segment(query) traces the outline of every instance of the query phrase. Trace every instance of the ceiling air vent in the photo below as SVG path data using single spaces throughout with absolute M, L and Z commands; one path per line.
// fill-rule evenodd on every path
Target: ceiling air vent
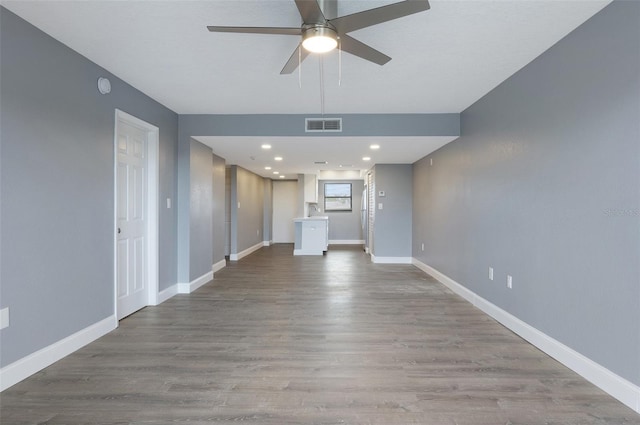
M 305 118 L 305 132 L 342 132 L 342 118 L 329 118 L 323 119 L 309 118 Z

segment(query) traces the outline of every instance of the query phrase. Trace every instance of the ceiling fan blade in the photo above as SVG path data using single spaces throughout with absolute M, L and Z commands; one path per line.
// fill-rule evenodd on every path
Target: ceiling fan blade
M 266 34 L 285 35 L 301 35 L 302 33 L 301 28 L 275 27 L 240 27 L 218 26 L 206 26 L 210 32 L 244 33 Z
M 406 0 L 400 2 L 336 18 L 329 22 L 342 34 L 385 22 L 402 17 L 423 11 L 428 10 L 430 7 L 428 0 Z
M 379 65 L 383 65 L 390 61 L 392 58 L 367 45 L 345 34 L 340 37 L 340 45 L 342 50 L 349 53 Z
M 295 0 L 296 5 L 302 18 L 303 23 L 308 24 L 323 24 L 327 21 L 318 3 L 316 0 Z
M 298 67 L 301 62 L 305 60 L 309 53 L 306 49 L 302 48 L 301 44 L 299 44 L 283 68 L 280 74 L 290 74 Z

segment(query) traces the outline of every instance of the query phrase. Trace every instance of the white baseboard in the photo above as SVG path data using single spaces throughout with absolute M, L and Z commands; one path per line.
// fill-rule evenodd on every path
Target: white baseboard
M 271 240 L 267 241 L 263 241 L 263 246 L 267 247 L 273 244 L 273 241 Z
M 253 246 L 244 250 L 239 253 L 235 254 L 230 254 L 230 260 L 233 261 L 237 261 L 245 257 L 259 249 L 263 247 L 263 242 L 259 242 Z
M 371 260 L 373 263 L 384 264 L 412 264 L 412 257 L 382 257 L 371 254 Z
M 414 258 L 412 263 L 417 267 L 433 277 L 453 291 L 490 316 L 544 352 L 632 409 L 640 414 L 640 387 L 619 376 L 603 366 L 595 362 L 523 321 L 478 295 L 442 273 Z
M 210 281 L 214 278 L 214 273 L 222 269 L 226 266 L 226 260 L 222 260 L 212 265 L 212 271 L 200 277 L 189 283 L 179 283 L 171 286 L 158 293 L 157 304 L 158 305 L 166 301 L 177 294 L 189 294 Z
M 175 284 L 163 290 L 158 293 L 157 302 L 156 306 L 166 301 L 177 294 L 178 294 L 178 284 Z
M 0 369 L 0 391 L 3 391 L 21 381 L 47 367 L 77 350 L 105 335 L 116 328 L 117 321 L 114 316 L 110 316 L 69 336 L 16 361 Z
M 226 260 L 224 259 L 222 260 L 221 260 L 212 265 L 212 272 L 214 273 L 226 267 Z
M 177 283 L 177 289 L 179 294 L 188 294 L 193 292 L 199 288 L 213 279 L 213 270 L 197 278 L 189 283 Z
M 329 245 L 362 245 L 364 244 L 364 240 L 329 240 Z

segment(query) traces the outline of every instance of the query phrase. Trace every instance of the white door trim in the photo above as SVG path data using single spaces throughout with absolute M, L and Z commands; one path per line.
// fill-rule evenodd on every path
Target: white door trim
M 113 216 L 113 261 L 114 279 L 113 283 L 114 293 L 114 316 L 118 327 L 117 300 L 117 190 L 117 147 L 118 123 L 122 121 L 139 128 L 147 132 L 147 175 L 147 205 L 145 218 L 147 226 L 147 259 L 146 263 L 147 289 L 147 305 L 157 305 L 159 301 L 159 276 L 158 272 L 159 262 L 159 219 L 158 215 L 159 209 L 158 197 L 159 189 L 159 128 L 118 109 L 115 109 L 115 118 L 113 152 L 114 205 Z

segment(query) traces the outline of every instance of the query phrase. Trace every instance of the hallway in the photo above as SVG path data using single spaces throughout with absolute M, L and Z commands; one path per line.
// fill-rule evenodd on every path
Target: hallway
M 159 306 L 146 308 L 122 321 L 116 330 L 1 394 L 0 415 L 2 424 L 160 424 L 177 423 L 202 424 L 422 424 L 445 425 L 543 424 L 640 424 L 639 415 L 530 345 L 413 266 L 372 264 L 359 247 L 332 246 L 324 257 L 293 257 L 291 244 L 266 247 L 216 273 L 215 280 L 189 295 L 178 295 Z

